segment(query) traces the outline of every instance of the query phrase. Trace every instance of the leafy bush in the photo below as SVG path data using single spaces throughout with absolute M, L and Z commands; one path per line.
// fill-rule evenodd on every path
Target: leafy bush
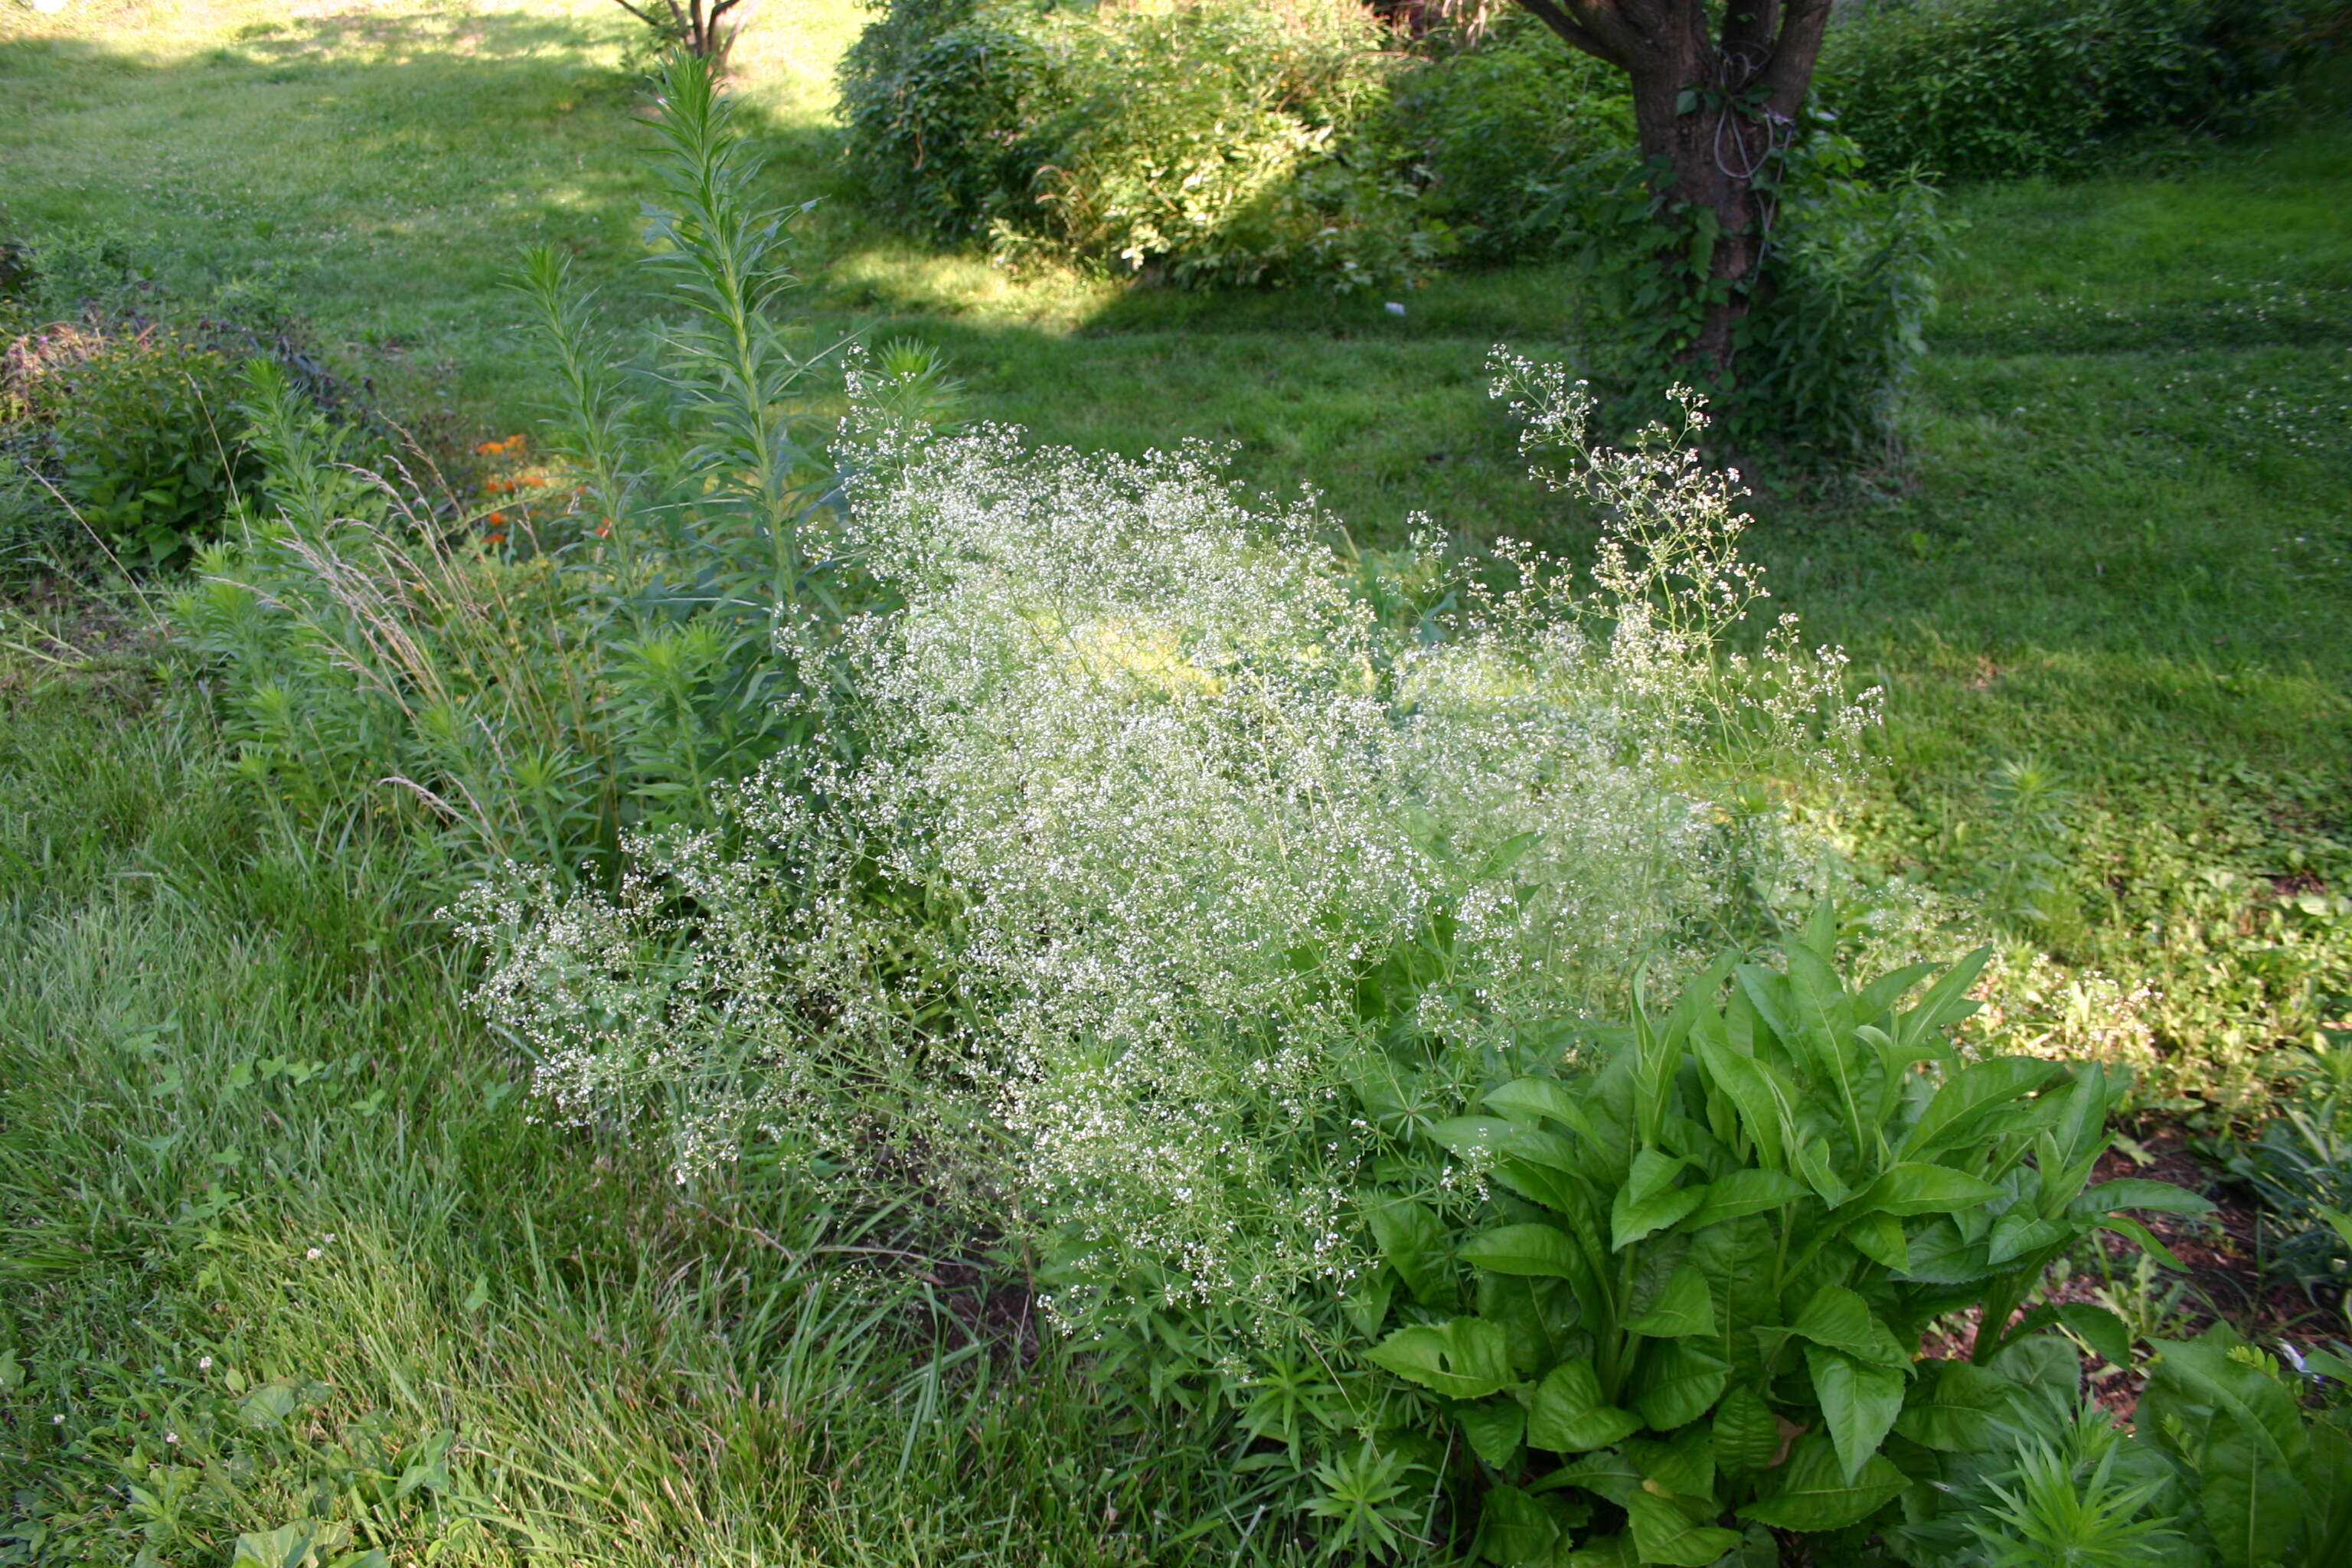
M 1934 189 L 1909 176 L 1876 187 L 1860 179 L 1860 149 L 1817 119 L 1797 132 L 1757 182 L 1774 205 L 1759 268 L 1744 285 L 1753 303 L 1738 328 L 1732 386 L 1713 389 L 1726 403 L 1725 433 L 1742 452 L 1805 467 L 1845 465 L 1884 458 L 1896 447 L 1904 394 L 1925 353 L 1925 325 L 1936 304 L 1934 272 L 1951 229 L 1938 216 Z M 1596 380 L 1612 392 L 1612 420 L 1628 425 L 1654 416 L 1673 381 L 1692 372 L 1677 363 L 1724 283 L 1709 278 L 1712 213 L 1657 195 L 1654 182 L 1629 152 L 1606 153 L 1570 172 L 1561 186 L 1582 283 L 1577 300 L 1578 334 Z
M 233 412 L 236 400 L 236 370 L 221 353 L 163 330 L 151 330 L 109 342 L 103 349 L 58 376 L 61 408 L 53 429 L 66 489 L 84 521 L 119 555 L 139 564 L 161 565 L 216 535 L 232 505 L 260 478 L 260 465 L 240 437 Z
M 237 414 L 242 363 L 257 356 L 271 360 L 293 377 L 303 397 L 320 406 L 349 406 L 351 393 L 307 352 L 299 327 L 261 279 L 234 279 L 196 301 L 159 289 L 127 244 L 103 232 L 49 233 L 16 250 L 14 297 L 0 302 L 0 535 L 47 543 L 54 559 L 97 543 L 121 566 L 179 564 L 194 548 L 218 536 L 233 507 L 257 486 L 262 469 Z
M 839 71 L 842 106 L 852 162 L 862 174 L 872 204 L 927 237 L 946 243 L 985 234 L 991 218 L 1007 207 L 1026 211 L 1042 154 L 1026 143 L 1023 107 L 1048 89 L 1049 74 L 1045 53 L 1012 19 L 983 11 L 977 0 L 890 0 L 846 51 Z
M 1498 17 L 1487 36 L 1473 46 L 1444 51 L 1401 77 L 1391 115 L 1394 137 L 1408 152 L 1424 185 L 1422 210 L 1450 226 L 1465 254 L 1479 260 L 1506 261 L 1556 253 L 1562 247 L 1575 195 L 1594 160 L 1633 144 L 1630 83 L 1622 72 L 1567 47 L 1529 16 L 1515 11 Z
M 1817 75 L 1818 87 L 1879 172 L 1924 167 L 1956 179 L 2062 172 L 2104 143 L 2148 130 L 2237 124 L 2284 89 L 2290 58 L 2315 6 L 2296 0 L 1882 0 L 1843 15 L 1829 34 Z
M 658 124 L 672 207 L 656 216 L 656 264 L 674 279 L 687 316 L 669 339 L 660 377 L 630 382 L 551 251 L 531 257 L 524 290 L 548 331 L 565 393 L 552 480 L 538 506 L 464 507 L 348 465 L 349 439 L 265 366 L 252 375 L 254 443 L 268 460 L 267 501 L 199 563 L 203 581 L 177 599 L 174 619 L 191 652 L 212 669 L 224 724 L 253 777 L 306 822 L 354 815 L 421 819 L 447 828 L 439 848 L 462 863 L 530 859 L 563 876 L 610 868 L 623 830 L 635 824 L 705 819 L 711 787 L 751 773 L 798 731 L 776 704 L 794 678 L 773 654 L 778 628 L 829 613 L 837 574 L 822 544 L 831 470 L 802 440 L 805 364 L 784 347 L 773 301 L 793 281 L 782 264 L 785 214 L 759 209 L 745 191 L 752 173 L 705 63 L 670 66 Z
M 2123 1325 L 2097 1307 L 2041 1307 L 2011 1323 L 2053 1259 L 2100 1227 L 2118 1228 L 2161 1250 L 2126 1208 L 2201 1209 L 2192 1194 L 2147 1180 L 2089 1185 L 2122 1085 L 2101 1070 L 2017 1058 L 1964 1061 L 1948 1042 L 1984 956 L 1942 973 L 1912 1006 L 1900 1002 L 1934 971 L 1916 964 L 1851 988 L 1836 972 L 1836 926 L 1824 905 L 1780 973 L 1725 959 L 1691 984 L 1664 1019 L 1637 1008 L 1633 1032 L 1605 1050 L 1588 1079 L 1528 1076 L 1486 1092 L 1486 1115 L 1438 1121 L 1425 1130 L 1496 1194 L 1465 1235 L 1450 1234 L 1433 1208 L 1389 1224 L 1385 1260 L 1413 1302 L 1370 1359 L 1433 1397 L 1428 1408 L 1492 1468 L 1482 1506 L 1486 1556 L 1502 1564 L 1549 1562 L 1568 1531 L 1590 1531 L 1581 1549 L 1645 1563 L 1706 1564 L 1742 1546 L 1741 1526 L 1810 1532 L 1845 1530 L 1875 1517 L 1911 1484 L 1895 1453 L 1970 1448 L 2000 1389 L 1985 1366 L 2036 1331 L 2060 1321 L 2127 1363 Z M 1932 1321 L 1972 1306 L 1982 1312 L 1973 1364 L 1913 1361 Z M 1477 1271 L 1475 1311 L 1453 1313 L 1464 1265 Z
M 1350 0 L 1307 0 L 1276 12 L 1215 0 L 1160 11 L 1122 7 L 1081 14 L 955 0 L 894 0 L 845 58 L 841 81 L 852 154 L 881 204 L 933 237 L 986 236 L 1001 256 L 1066 256 L 1129 274 L 1152 273 L 1186 285 L 1310 282 L 1348 289 L 1414 272 L 1444 248 L 1443 233 L 1422 222 L 1389 149 L 1368 141 L 1399 58 L 1381 50 L 1379 27 Z

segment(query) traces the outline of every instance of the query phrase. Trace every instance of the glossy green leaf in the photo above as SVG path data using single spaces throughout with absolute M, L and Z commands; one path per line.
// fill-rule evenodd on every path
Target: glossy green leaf
M 2086 1214 L 2108 1214 L 2126 1209 L 2194 1215 L 2211 1212 L 2214 1206 L 2207 1198 L 2168 1183 L 2142 1178 L 2124 1178 L 2092 1186 L 2075 1199 L 2076 1211 Z
M 1900 1220 L 1889 1213 L 1873 1213 L 1860 1215 L 1843 1231 L 1844 1239 L 1864 1257 L 1891 1269 L 1900 1271 L 1906 1268 L 1909 1261 L 1907 1241 Z
M 1605 1538 L 1589 1539 L 1560 1559 L 1561 1568 L 1640 1568 L 1640 1560 L 1630 1534 L 1621 1534 Z
M 1663 1439 L 1633 1439 L 1625 1444 L 1625 1452 L 1654 1490 L 1660 1489 L 1702 1509 L 1713 1499 L 1717 1471 L 1711 1426 L 1692 1426 Z
M 1612 1247 L 1620 1251 L 1646 1237 L 1679 1222 L 1701 1205 L 1709 1194 L 1706 1184 L 1678 1188 L 1669 1185 L 1690 1161 L 1654 1150 L 1644 1150 L 1636 1157 L 1626 1184 L 1619 1189 L 1612 1206 Z
M 1994 1271 L 1988 1258 L 1986 1242 L 1967 1238 L 1950 1217 L 1938 1216 L 1909 1236 L 1908 1266 L 1899 1276 L 1907 1282 L 1945 1285 L 1971 1283 L 1990 1277 Z
M 2075 1228 L 2059 1222 L 2041 1218 L 2030 1205 L 2021 1203 L 1999 1215 L 1985 1240 L 1987 1263 L 1998 1267 L 2041 1249 L 2063 1243 L 2076 1234 Z
M 1642 1563 L 1672 1565 L 1675 1568 L 1704 1568 L 1739 1544 L 1740 1537 L 1735 1531 L 1695 1522 L 1677 1504 L 1644 1490 L 1633 1494 L 1627 1508 L 1628 1522 Z
M 1654 1431 L 1670 1431 L 1700 1418 L 1722 1394 L 1727 1381 L 1729 1363 L 1688 1339 L 1649 1341 L 1641 1352 L 1633 1383 L 1632 1403 L 1643 1422 Z
M 2102 1219 L 2101 1227 L 2127 1237 L 2165 1267 L 2182 1273 L 2188 1272 L 2188 1266 L 2178 1258 L 2168 1246 L 2142 1223 L 2125 1215 L 2110 1213 Z
M 1562 1468 L 1540 1483 L 1547 1487 L 1575 1487 L 1591 1492 L 1622 1508 L 1625 1506 L 1644 1479 L 1636 1464 L 1621 1452 L 1606 1450 L 1583 1456 Z
M 1871 1457 L 1875 1454 L 1902 1410 L 1907 1380 L 1902 1372 L 1861 1362 L 1848 1355 L 1816 1345 L 1807 1345 L 1806 1359 L 1824 1421 L 1848 1479 L 1855 1478 Z
M 1927 977 L 1935 973 L 1939 965 L 1921 962 L 1891 972 L 1868 984 L 1857 994 L 1855 1012 L 1858 1019 L 1871 1021 L 1890 1011 L 1901 997 Z
M 1551 1563 L 1561 1535 L 1560 1524 L 1538 1500 L 1516 1487 L 1499 1483 L 1487 1490 L 1479 1515 L 1479 1554 L 1500 1568 L 1539 1568 Z
M 1717 1405 L 1713 1423 L 1714 1447 L 1717 1463 L 1727 1468 L 1753 1470 L 1766 1468 L 1780 1449 L 1780 1426 L 1761 1395 L 1752 1387 L 1743 1384 L 1730 1388 Z
M 1493 1272 L 1510 1275 L 1574 1279 L 1580 1274 L 1575 1239 L 1557 1226 L 1537 1222 L 1501 1226 L 1475 1236 L 1463 1243 L 1459 1253 L 1463 1260 Z
M 2125 1322 L 2106 1309 L 2090 1303 L 2060 1303 L 2034 1308 L 2011 1332 L 2020 1336 L 2031 1334 L 2054 1324 L 2071 1331 L 2110 1364 L 2128 1372 L 2133 1367 L 2132 1338 Z
M 1872 1183 L 1859 1202 L 1864 1209 L 1901 1216 L 1953 1212 L 1979 1205 L 2002 1196 L 2001 1190 L 1965 1173 L 1942 1166 L 1914 1162 L 1899 1163 L 1885 1171 Z
M 1531 1076 L 1520 1079 L 1486 1094 L 1484 1101 L 1488 1107 L 1512 1118 L 1532 1122 L 1541 1116 L 1565 1125 L 1595 1145 L 1601 1141 L 1591 1118 L 1572 1089 L 1556 1079 Z
M 1780 1172 L 1758 1168 L 1736 1170 L 1710 1184 L 1706 1201 L 1690 1216 L 1690 1227 L 1694 1229 L 1777 1209 L 1811 1195 L 1811 1190 L 1802 1183 Z
M 1426 1305 L 1448 1310 L 1457 1303 L 1458 1292 L 1445 1227 L 1433 1211 L 1425 1205 L 1409 1200 L 1398 1200 L 1369 1208 L 1366 1217 L 1384 1260 L 1398 1273 L 1417 1300 Z
M 2210 1440 L 2202 1457 L 2200 1498 L 2206 1524 L 2224 1568 L 2261 1568 L 2284 1562 L 2301 1536 L 2311 1501 L 2292 1472 L 2279 1466 L 2258 1436 L 2234 1423 L 2228 1423 Z
M 1473 1449 L 1483 1460 L 1498 1470 L 1509 1470 L 1518 1458 L 1528 1419 L 1528 1410 L 1512 1397 L 1499 1396 L 1454 1405 L 1448 1411 Z
M 1418 1325 L 1399 1330 L 1367 1354 L 1372 1363 L 1447 1397 L 1468 1400 L 1482 1399 L 1517 1382 L 1508 1362 L 1507 1336 L 1501 1327 L 1476 1318 L 1458 1317 L 1443 1325 Z
M 1705 1274 L 1686 1261 L 1677 1266 L 1666 1286 L 1648 1310 L 1626 1322 L 1624 1329 L 1628 1333 L 1654 1338 L 1676 1338 L 1717 1333 L 1717 1330 L 1714 1303 Z
M 1791 1144 L 1789 1149 L 1790 1162 L 1793 1170 L 1826 1204 L 1834 1208 L 1844 1204 L 1852 1194 L 1852 1190 L 1835 1173 L 1827 1141 L 1817 1135 Z
M 1818 1290 L 1790 1327 L 1792 1333 L 1824 1348 L 1839 1351 L 1863 1363 L 1899 1372 L 1908 1364 L 1909 1355 L 1859 1295 L 1840 1286 L 1827 1285 Z
M 1965 1139 L 1984 1114 L 2042 1086 L 2058 1069 L 2057 1064 L 2034 1058 L 2003 1058 L 1967 1065 L 1940 1086 L 1898 1150 L 1906 1159 L 1929 1155 Z
M 1793 1122 L 1793 1095 L 1765 1065 L 1739 1053 L 1727 1043 L 1701 1034 L 1693 1041 L 1706 1075 L 1738 1108 L 1742 1129 L 1754 1142 L 1759 1158 L 1770 1168 L 1786 1163 L 1785 1139 Z
M 1990 948 L 1980 948 L 1964 956 L 1935 981 L 1915 1006 L 1896 1016 L 1896 1040 L 1906 1045 L 1948 1027 L 1976 1012 L 1979 1005 L 1967 994 L 1992 956 Z
M 1998 1419 L 2008 1403 L 2011 1384 L 1991 1372 L 1965 1361 L 1939 1360 L 1917 1363 L 1912 1394 L 1895 1424 L 1895 1431 L 1911 1441 L 1939 1451 L 1964 1453 L 1985 1451 L 1993 1444 L 2000 1429 Z
M 1556 1366 L 1538 1385 L 1528 1411 L 1527 1441 L 1534 1447 L 1562 1454 L 1583 1453 L 1614 1445 L 1639 1428 L 1640 1421 L 1632 1413 L 1604 1405 L 1596 1372 L 1590 1361 L 1577 1360 Z
M 1553 1168 L 1515 1157 L 1507 1157 L 1497 1161 L 1491 1170 L 1496 1179 L 1515 1193 L 1533 1203 L 1564 1215 L 1574 1215 L 1589 1205 L 1573 1179 Z
M 1868 1459 L 1859 1476 L 1849 1479 L 1831 1441 L 1816 1433 L 1800 1440 L 1793 1447 L 1775 1493 L 1739 1510 L 1741 1519 L 1781 1529 L 1812 1532 L 1840 1529 L 1863 1521 L 1897 1496 L 1908 1483 L 1901 1471 L 1882 1456 Z

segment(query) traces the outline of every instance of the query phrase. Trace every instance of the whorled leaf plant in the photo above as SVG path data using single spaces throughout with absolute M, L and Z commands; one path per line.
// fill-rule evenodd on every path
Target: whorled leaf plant
M 1663 1018 L 1642 1009 L 1588 1078 L 1525 1077 L 1489 1092 L 1482 1114 L 1436 1123 L 1429 1134 L 1490 1185 L 1487 1222 L 1454 1245 L 1434 1215 L 1391 1203 L 1373 1229 L 1406 1300 L 1371 1362 L 1425 1393 L 1483 1464 L 1482 1549 L 1492 1561 L 1707 1564 L 1764 1531 L 1827 1531 L 1868 1521 L 1911 1484 L 1905 1460 L 1974 1443 L 2005 1395 L 2002 1352 L 2056 1323 L 2126 1365 L 2129 1337 L 2111 1313 L 2079 1304 L 2018 1311 L 2057 1255 L 2107 1227 L 2167 1258 L 2158 1240 L 2124 1210 L 2201 1210 L 2203 1199 L 2139 1178 L 2091 1184 L 2123 1081 L 2095 1065 L 1964 1058 L 1949 1041 L 1984 955 L 1943 970 L 1915 964 L 1851 988 L 1836 969 L 1836 918 L 1825 905 L 1779 970 L 1727 958 L 1693 982 Z M 1980 1313 L 1972 1363 L 1914 1360 L 1931 1322 L 1973 1307 Z M 1475 1310 L 1450 1310 L 1463 1265 L 1475 1276 Z

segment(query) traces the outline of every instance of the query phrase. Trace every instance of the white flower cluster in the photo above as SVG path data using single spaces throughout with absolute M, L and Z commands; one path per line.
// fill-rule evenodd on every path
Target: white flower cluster
M 1349 1195 L 1375 1144 L 1349 1089 L 1397 1060 L 1463 1094 L 1507 1063 L 1561 1050 L 1562 1025 L 1621 1009 L 1642 966 L 1672 973 L 1720 942 L 1769 837 L 1712 801 L 1730 746 L 1801 738 L 1800 763 L 1829 762 L 1869 714 L 1843 702 L 1837 656 L 1801 658 L 1788 632 L 1741 659 L 1725 640 L 1761 588 L 1735 552 L 1734 488 L 1667 440 L 1586 458 L 1564 479 L 1601 506 L 1610 530 L 1592 593 L 1529 551 L 1501 553 L 1502 587 L 1442 559 L 1432 538 L 1375 563 L 1381 584 L 1332 554 L 1313 506 L 1253 507 L 1223 480 L 1207 448 L 1129 459 L 1033 448 L 1000 427 L 944 437 L 877 416 L 848 431 L 845 539 L 893 607 L 784 654 L 833 662 L 849 696 L 824 716 L 859 761 L 763 781 L 735 801 L 731 833 L 643 844 L 617 898 L 563 893 L 524 874 L 472 901 L 469 927 L 497 952 L 481 1004 L 533 1052 L 547 1103 L 574 1119 L 658 1107 L 677 1118 L 683 1171 L 756 1128 L 841 1163 L 883 1149 L 980 1173 L 1003 1212 L 1071 1260 L 1054 1307 L 1073 1324 L 1135 1292 L 1277 1318 L 1306 1280 L 1347 1278 L 1360 1263 Z M 1582 448 L 1583 391 L 1541 368 L 1497 361 L 1539 433 Z M 1393 614 L 1381 584 L 1417 584 L 1429 614 Z

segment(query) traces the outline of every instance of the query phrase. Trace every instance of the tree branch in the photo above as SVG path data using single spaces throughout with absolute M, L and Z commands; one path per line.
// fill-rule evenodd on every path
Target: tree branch
M 1633 68 L 1631 59 L 1611 42 L 1573 17 L 1554 0 L 1517 0 L 1521 6 L 1538 19 L 1573 47 L 1630 72 Z
M 616 5 L 649 26 L 659 30 L 671 24 L 667 24 L 646 11 L 640 8 L 629 0 L 614 0 Z
M 1759 79 L 1769 89 L 1768 107 L 1780 114 L 1793 118 L 1801 110 L 1815 68 L 1832 6 L 1832 0 L 1789 0 L 1767 67 Z

